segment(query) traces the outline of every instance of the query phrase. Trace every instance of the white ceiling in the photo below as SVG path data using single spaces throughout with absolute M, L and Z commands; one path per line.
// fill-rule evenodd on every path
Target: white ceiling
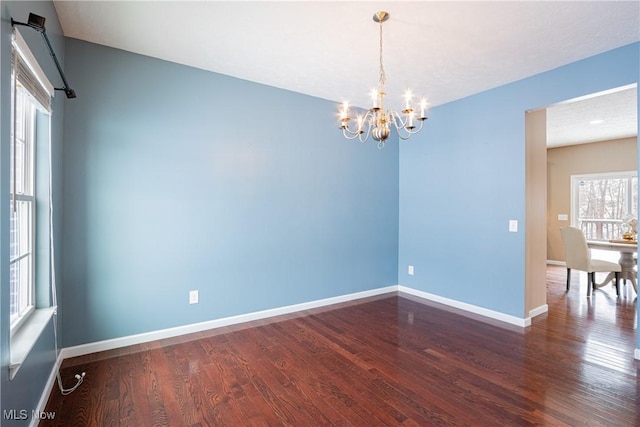
M 576 100 L 570 100 L 547 108 L 547 145 L 551 147 L 593 142 L 632 137 L 637 136 L 638 129 L 637 110 L 637 87 L 632 87 L 610 91 Z
M 339 102 L 345 99 L 356 105 L 368 107 L 370 90 L 378 83 L 378 26 L 371 18 L 377 10 L 386 10 L 391 17 L 384 25 L 384 63 L 387 79 L 388 104 L 393 107 L 400 103 L 405 89 L 411 87 L 415 95 L 428 97 L 430 105 L 438 105 L 517 80 L 640 40 L 640 5 L 639 1 L 469 1 L 465 2 L 439 1 L 337 2 L 319 1 L 79 1 L 53 0 L 65 36 L 92 42 Z

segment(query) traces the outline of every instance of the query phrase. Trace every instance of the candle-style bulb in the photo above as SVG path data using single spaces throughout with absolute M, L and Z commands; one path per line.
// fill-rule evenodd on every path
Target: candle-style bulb
M 349 109 L 348 101 L 344 101 L 340 112 L 340 117 L 341 119 L 345 119 L 348 118 L 348 107 Z
M 420 118 L 422 119 L 426 118 L 426 114 L 425 113 L 427 105 L 427 100 L 424 98 L 422 98 L 421 101 L 421 111 Z
M 379 108 L 379 103 L 378 98 L 379 100 L 379 95 L 377 89 L 373 88 L 370 93 L 371 98 L 372 100 L 372 104 L 374 109 Z
M 410 110 L 410 102 L 412 97 L 412 93 L 410 89 L 406 89 L 408 90 L 405 93 L 405 102 L 406 100 L 405 108 L 406 110 Z
M 412 129 L 414 126 L 414 117 L 415 113 L 414 111 L 410 111 L 408 114 L 408 120 L 407 127 L 408 129 Z

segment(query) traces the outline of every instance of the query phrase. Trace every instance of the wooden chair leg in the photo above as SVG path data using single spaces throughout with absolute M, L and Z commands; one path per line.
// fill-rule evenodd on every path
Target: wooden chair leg
M 620 295 L 619 292 L 620 272 L 615 272 L 615 281 L 616 295 L 618 296 Z
M 587 281 L 587 296 L 591 296 L 591 291 L 593 287 L 594 289 L 594 281 L 595 283 L 594 277 L 595 273 L 593 272 L 588 272 Z
M 571 269 L 569 268 L 567 268 L 567 277 L 566 290 L 569 291 L 570 287 L 571 273 Z

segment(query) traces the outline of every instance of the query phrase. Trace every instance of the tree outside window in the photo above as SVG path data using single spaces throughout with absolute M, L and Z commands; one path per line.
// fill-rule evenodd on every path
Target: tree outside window
M 623 225 L 630 217 L 637 218 L 638 188 L 637 171 L 601 174 L 579 175 L 572 176 L 572 196 L 573 200 L 572 223 L 583 231 L 588 240 L 606 240 L 621 239 L 623 232 Z

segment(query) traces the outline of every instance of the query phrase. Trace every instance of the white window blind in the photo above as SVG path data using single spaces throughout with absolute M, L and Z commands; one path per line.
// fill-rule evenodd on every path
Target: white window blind
M 12 67 L 14 71 L 14 78 L 31 94 L 44 110 L 51 113 L 51 99 L 54 95 L 54 88 L 38 64 L 23 38 L 17 28 L 14 28 L 13 43 Z

